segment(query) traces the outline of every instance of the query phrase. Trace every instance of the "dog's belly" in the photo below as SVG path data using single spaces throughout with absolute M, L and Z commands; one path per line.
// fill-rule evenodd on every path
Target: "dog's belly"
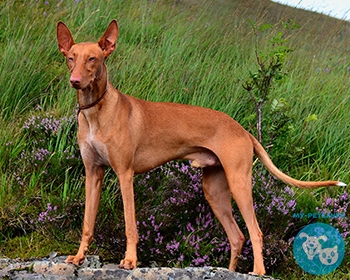
M 165 151 L 156 149 L 151 152 L 146 149 L 139 150 L 135 153 L 134 164 L 134 172 L 138 174 L 146 172 L 153 169 L 158 166 L 167 162 L 174 160 L 189 160 L 193 168 L 201 168 L 213 166 L 217 166 L 221 165 L 219 158 L 211 151 L 205 148 L 199 147 L 194 148 L 178 149 L 171 150 L 170 148 Z

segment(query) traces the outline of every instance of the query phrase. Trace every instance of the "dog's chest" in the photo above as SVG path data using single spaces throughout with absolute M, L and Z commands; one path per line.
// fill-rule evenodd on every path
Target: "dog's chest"
M 90 132 L 86 134 L 86 135 L 79 144 L 81 152 L 82 157 L 88 160 L 92 160 L 101 164 L 105 165 L 109 165 L 109 154 L 107 145 L 102 141 L 101 140 L 98 134 L 94 133 L 94 131 L 90 129 Z

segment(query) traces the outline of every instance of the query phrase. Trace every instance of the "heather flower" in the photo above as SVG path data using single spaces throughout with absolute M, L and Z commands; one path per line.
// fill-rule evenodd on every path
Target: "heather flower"
M 192 223 L 187 223 L 186 227 L 187 231 L 192 232 L 194 232 L 194 229 L 192 225 L 190 224 Z
M 172 255 L 176 254 L 174 253 L 177 252 L 178 252 L 180 246 L 180 242 L 179 242 L 175 240 L 171 240 L 170 242 L 166 244 L 166 250 Z
M 201 170 L 193 168 L 189 165 L 182 162 L 171 162 L 146 174 L 137 176 L 135 180 L 135 195 L 141 199 L 142 211 L 137 211 L 137 225 L 139 233 L 139 260 L 146 263 L 150 260 L 156 260 L 158 265 L 195 266 L 214 265 L 227 266 L 230 258 L 230 245 L 227 237 L 222 227 L 215 218 L 204 196 L 201 186 Z M 258 170 L 254 170 L 253 182 L 254 204 L 260 225 L 265 236 L 264 251 L 266 268 L 270 269 L 279 265 L 293 241 L 296 228 L 300 227 L 301 221 L 294 219 L 292 213 L 297 206 L 296 196 L 293 189 L 277 182 L 276 178 Z M 238 269 L 248 270 L 253 260 L 252 245 L 249 239 L 244 244 L 238 265 Z M 348 197 L 346 192 L 338 197 L 336 203 L 338 210 L 347 208 L 345 201 Z M 245 236 L 247 232 L 246 225 L 239 215 L 235 214 L 235 218 Z M 338 223 L 344 228 L 348 223 Z
M 316 210 L 322 213 L 324 213 L 334 227 L 337 228 L 343 237 L 346 243 L 348 243 L 347 237 L 349 236 L 350 222 L 350 218 L 346 214 L 350 205 L 349 195 L 345 189 L 342 194 L 335 198 L 326 198 L 325 202 L 323 202 L 321 208 L 317 206 Z
M 200 266 L 204 265 L 209 258 L 206 254 L 205 256 L 201 257 L 199 257 L 193 260 L 192 263 L 196 266 Z
M 296 205 L 296 201 L 295 200 L 291 200 L 287 203 L 287 207 L 293 210 L 294 210 L 294 209 Z
M 51 116 L 42 117 L 40 116 L 36 116 L 30 117 L 24 124 L 22 129 L 29 130 L 33 133 L 41 135 L 42 133 L 47 136 L 56 135 L 60 129 L 61 129 L 62 125 L 61 121 L 55 118 L 51 115 Z
M 51 154 L 50 151 L 49 151 L 46 149 L 38 149 L 34 155 L 34 159 L 38 161 L 43 161 L 45 160 L 47 156 Z
M 40 178 L 42 186 L 48 181 L 51 185 L 55 179 L 58 183 L 66 178 L 61 175 L 63 168 L 69 172 L 76 172 L 76 168 L 81 168 L 82 164 L 79 154 L 76 138 L 75 123 L 76 125 L 75 116 L 58 118 L 49 114 L 45 115 L 35 115 L 28 118 L 24 121 L 22 131 L 26 144 L 13 162 L 13 166 L 11 167 L 14 171 L 14 177 L 19 185 L 25 185 L 29 183 L 30 178 L 29 174 L 40 171 Z M 38 105 L 36 111 L 42 113 Z
M 325 204 L 325 206 L 331 205 L 333 201 L 333 199 L 331 198 L 327 198 Z
M 53 211 L 56 212 L 57 210 L 57 206 L 52 207 L 50 202 L 49 204 L 48 202 L 46 211 L 40 213 L 38 217 L 38 222 L 43 223 L 48 222 L 52 222 L 56 220 L 56 217 L 51 216 Z

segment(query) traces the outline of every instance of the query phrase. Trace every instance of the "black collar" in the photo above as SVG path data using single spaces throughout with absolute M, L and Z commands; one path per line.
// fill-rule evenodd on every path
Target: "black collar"
M 105 96 L 107 92 L 107 87 L 105 91 L 95 102 L 94 102 L 88 105 L 82 106 L 79 105 L 77 115 L 79 115 L 80 111 L 88 109 L 93 107 L 99 103 Z

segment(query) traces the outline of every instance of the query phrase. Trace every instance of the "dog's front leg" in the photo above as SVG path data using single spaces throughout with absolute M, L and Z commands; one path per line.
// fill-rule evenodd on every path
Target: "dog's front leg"
M 86 176 L 85 188 L 86 194 L 86 201 L 84 219 L 82 238 L 78 252 L 75 256 L 70 256 L 66 259 L 65 263 L 71 263 L 77 266 L 83 263 L 87 254 L 89 246 L 93 239 L 94 229 L 100 198 L 104 173 L 104 168 L 100 166 L 86 166 L 85 164 Z
M 125 257 L 120 263 L 119 267 L 126 269 L 133 269 L 137 267 L 137 250 L 138 236 L 136 222 L 135 206 L 134 199 L 133 178 L 134 172 L 131 170 L 129 170 L 118 175 L 122 195 L 124 210 L 125 227 L 126 241 L 126 248 Z

